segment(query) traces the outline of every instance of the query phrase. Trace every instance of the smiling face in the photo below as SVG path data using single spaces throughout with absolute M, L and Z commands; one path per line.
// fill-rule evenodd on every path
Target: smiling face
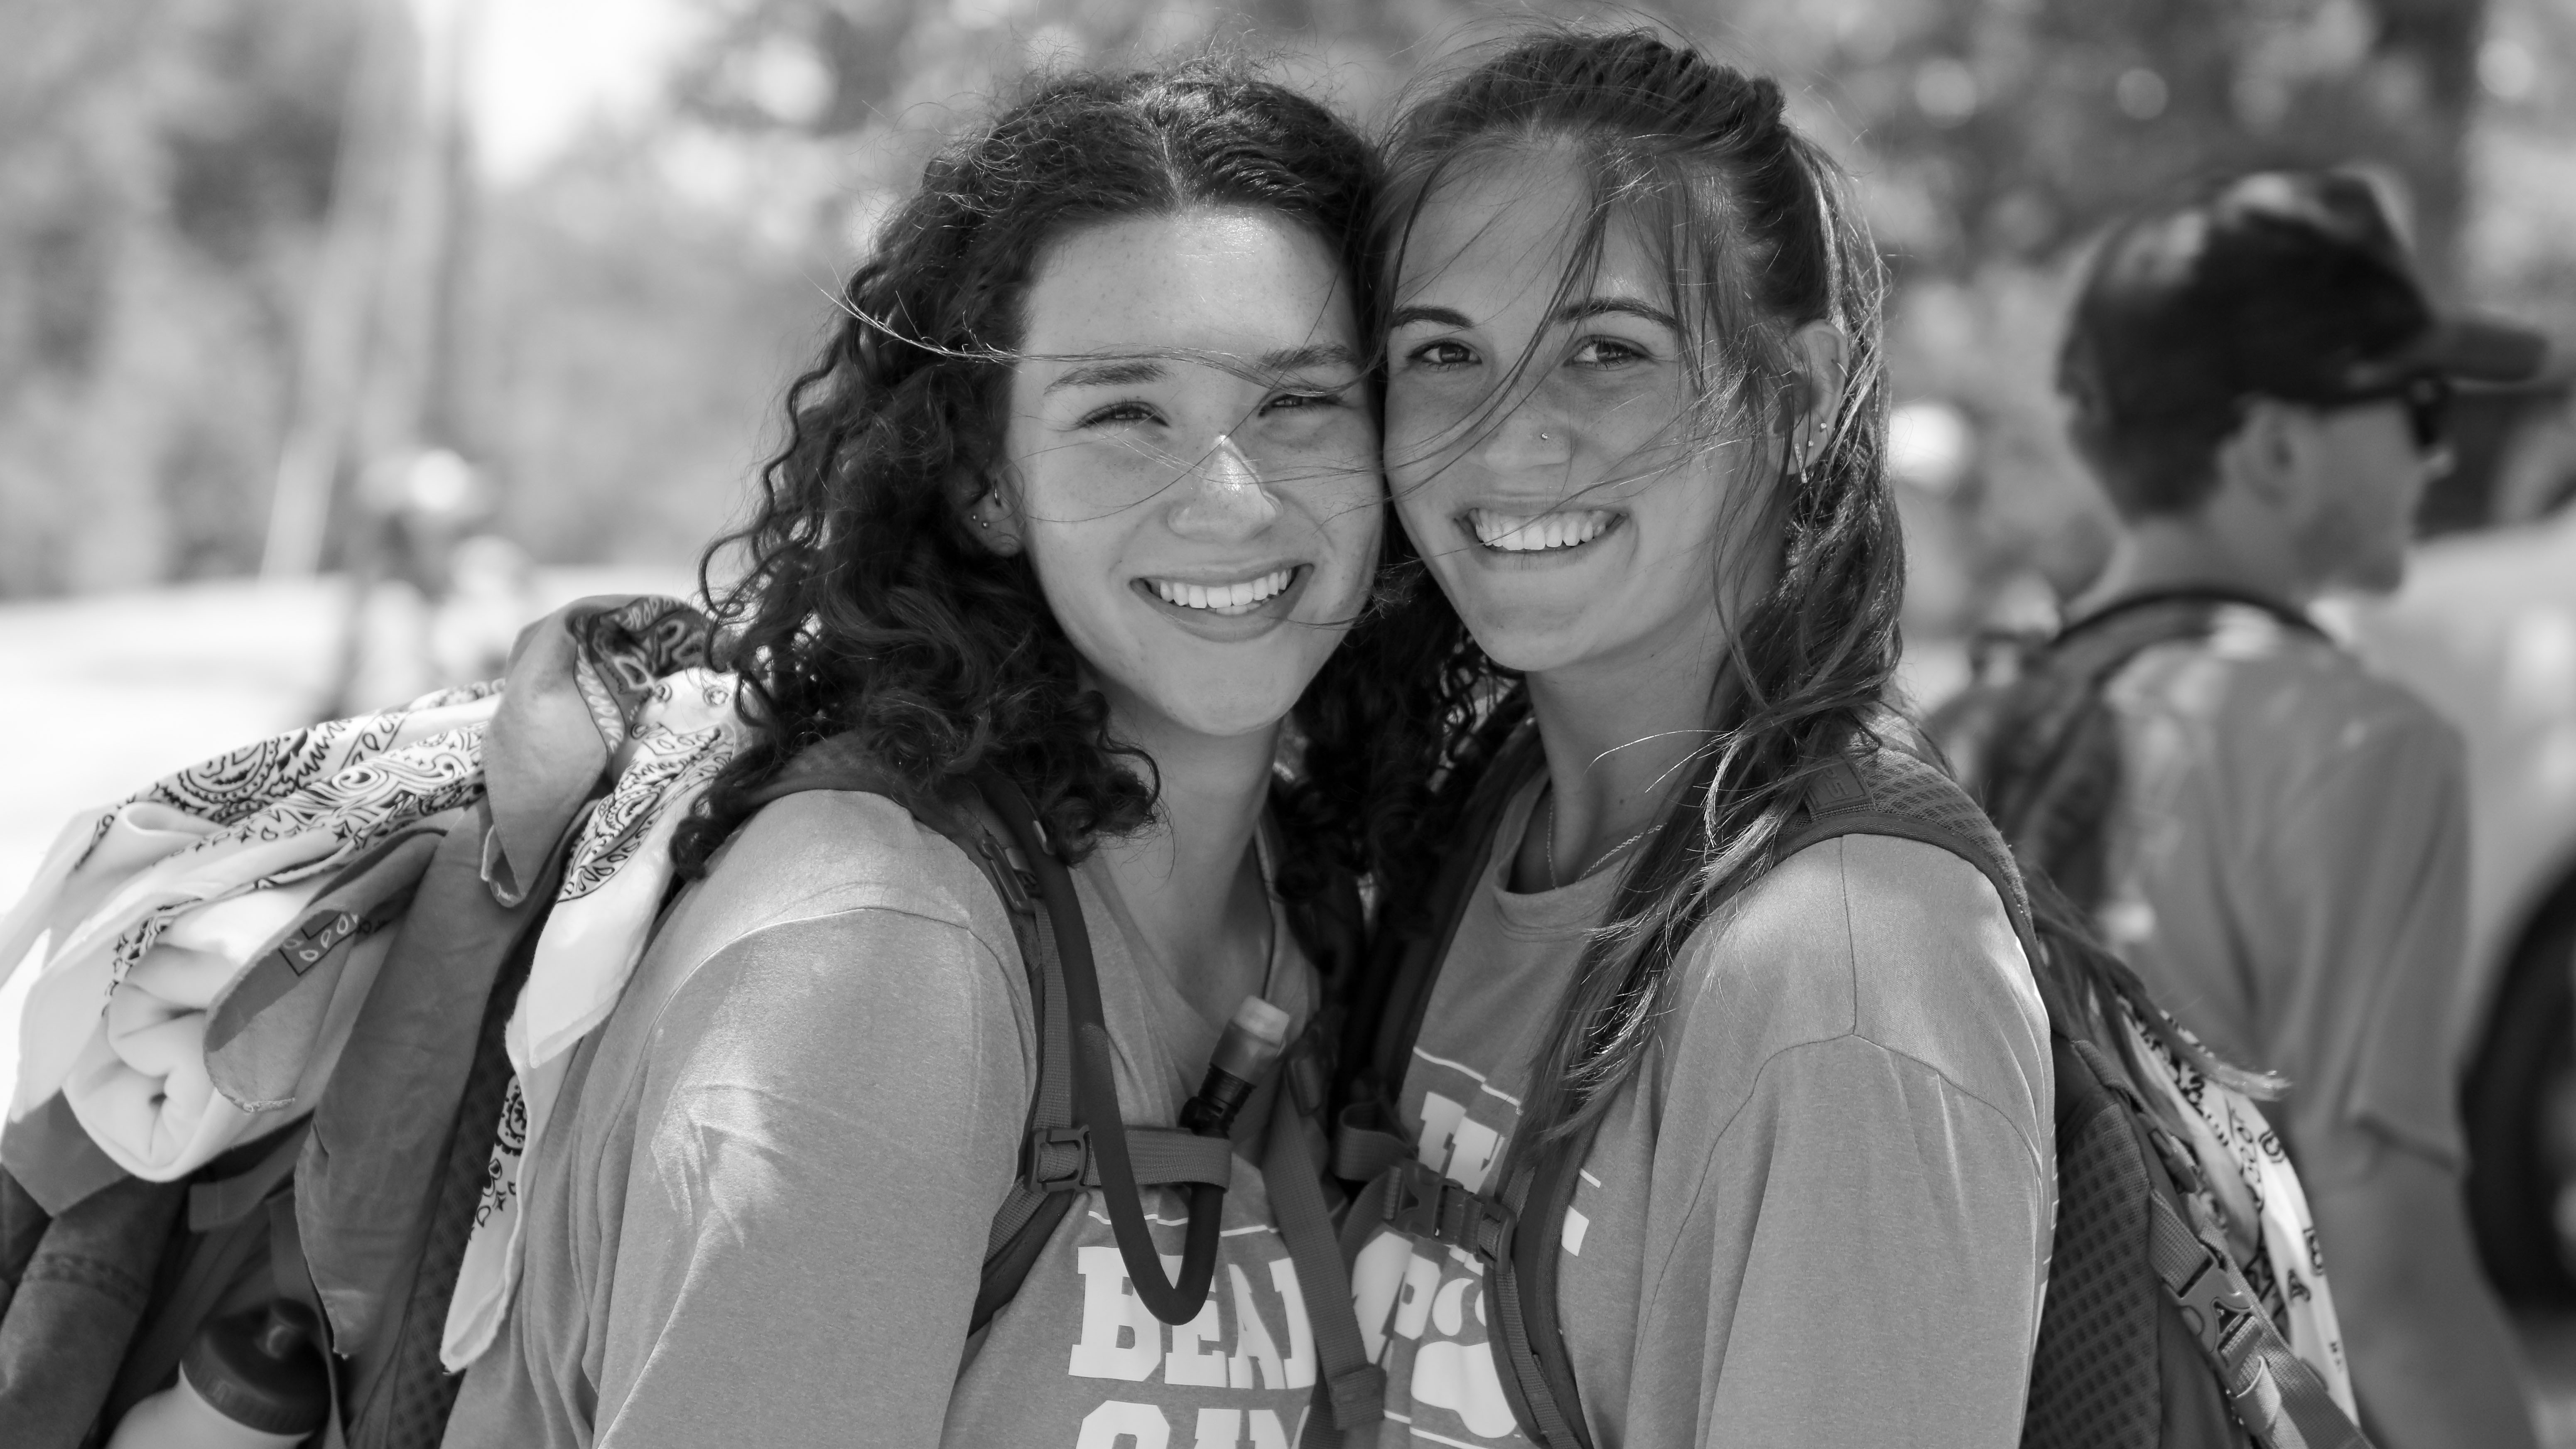
M 1591 274 L 1562 287 L 1591 195 L 1568 162 L 1544 153 L 1487 165 L 1442 186 L 1425 201 L 1403 254 L 1388 338 L 1387 465 L 1402 521 L 1484 652 L 1505 667 L 1529 672 L 1704 665 L 1720 646 L 1720 532 L 1751 514 L 1749 488 L 1770 453 L 1745 441 L 1708 439 L 1663 263 L 1630 227 L 1613 222 Z
M 1083 229 L 1052 244 L 1031 283 L 1021 357 L 1010 382 L 1001 487 L 1010 510 L 1003 527 L 1024 542 L 1051 609 L 1102 688 L 1124 738 L 1145 743 L 1171 729 L 1226 738 L 1274 727 L 1287 714 L 1358 614 L 1372 581 L 1383 517 L 1377 428 L 1362 387 L 1361 345 L 1351 293 L 1332 252 L 1305 228 L 1271 213 L 1227 208 L 1123 219 Z

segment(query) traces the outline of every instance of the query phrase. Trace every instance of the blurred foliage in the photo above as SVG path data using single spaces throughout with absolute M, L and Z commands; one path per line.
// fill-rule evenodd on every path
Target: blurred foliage
M 2102 543 L 2099 506 L 2061 441 L 2049 376 L 2068 282 L 2085 241 L 2110 217 L 2217 172 L 2274 164 L 2366 164 L 2403 203 L 2437 287 L 2576 328 L 2576 10 L 2547 0 L 1689 0 L 1629 8 L 1391 0 L 634 0 L 684 7 L 691 23 L 657 110 L 598 131 L 478 202 L 457 305 L 456 440 L 501 483 L 503 526 L 543 559 L 684 558 L 736 508 L 783 385 L 821 334 L 837 278 L 929 150 L 1029 68 L 1121 64 L 1213 43 L 1247 46 L 1367 124 L 1381 119 L 1422 64 L 1534 17 L 1657 20 L 1784 78 L 1798 116 L 1848 160 L 1901 282 L 1891 350 L 1901 395 L 1955 405 L 1975 427 L 1974 463 L 1948 492 L 1907 497 L 1925 584 L 1918 624 L 1951 628 L 1984 607 L 1995 581 L 2029 560 L 2062 585 L 2080 579 Z M 294 393 L 295 324 L 330 196 L 355 23 L 347 0 L 0 0 L 0 595 L 242 570 L 255 562 L 276 449 Z
M 255 562 L 257 534 L 240 528 L 263 509 L 287 383 L 302 280 L 330 192 L 353 25 L 335 0 L 87 0 L 81 4 L 0 3 L 0 594 L 130 584 L 177 576 L 237 572 Z

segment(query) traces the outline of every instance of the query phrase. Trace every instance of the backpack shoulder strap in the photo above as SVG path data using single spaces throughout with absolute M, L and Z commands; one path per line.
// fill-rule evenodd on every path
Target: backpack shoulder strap
M 2252 609 L 2295 631 L 2317 636 L 2315 624 L 2284 604 L 2231 590 L 2193 588 L 2134 595 L 2075 621 L 2026 657 L 2022 675 L 1942 713 L 1965 737 L 1956 741 L 1961 776 L 2022 859 L 2046 870 L 2076 899 L 2090 905 L 2101 889 L 2100 830 L 2118 788 L 2118 741 L 2104 699 L 2111 682 L 2142 653 L 2160 645 L 2208 636 L 2230 609 Z
M 1148 1293 L 1136 1253 L 1160 1275 L 1161 1265 L 1142 1219 L 1139 1185 L 1188 1184 L 1221 1188 L 1231 1180 L 1231 1143 L 1169 1128 L 1127 1127 L 1116 1114 L 1106 1038 L 1087 930 L 1069 870 L 1017 788 L 990 774 L 932 794 L 868 757 L 845 735 L 806 749 L 754 797 L 758 804 L 811 789 L 873 793 L 892 799 L 958 846 L 1000 896 L 1025 968 L 1038 1018 L 1036 1076 L 1016 1179 L 994 1216 L 968 1331 L 979 1331 L 1011 1300 L 1074 1200 L 1091 1187 L 1103 1188 L 1131 1277 Z
M 1472 894 L 1494 860 L 1501 817 L 1514 795 L 1546 766 L 1535 725 L 1524 719 L 1503 739 L 1470 792 L 1456 837 L 1464 846 L 1444 858 L 1427 900 L 1416 906 L 1381 903 L 1382 917 L 1405 912 L 1393 925 L 1386 918 L 1370 947 L 1361 986 L 1371 999 L 1356 1003 L 1343 1049 L 1345 1080 L 1336 1098 L 1342 1105 L 1334 1124 L 1333 1175 L 1351 1183 L 1367 1182 L 1414 1155 L 1396 1114 L 1397 1101 L 1436 981 Z
M 1563 1229 L 1596 1124 L 1536 1153 L 1505 1189 L 1500 1215 L 1509 1226 L 1496 1261 L 1492 1296 L 1506 1392 L 1525 1431 L 1548 1449 L 1591 1449 L 1588 1431 L 1557 1307 Z M 1815 773 L 1798 816 L 1773 851 L 1777 860 L 1829 839 L 1852 834 L 1890 835 L 1934 845 L 1965 859 L 1994 885 L 2032 962 L 2041 960 L 2023 884 L 1999 835 L 1963 791 L 1937 767 L 1908 751 L 1882 746 L 1826 761 Z

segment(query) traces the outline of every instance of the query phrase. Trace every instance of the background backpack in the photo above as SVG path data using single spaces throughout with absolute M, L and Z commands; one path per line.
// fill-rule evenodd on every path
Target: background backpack
M 2253 608 L 2294 630 L 2322 638 L 2312 621 L 2271 600 L 2220 589 L 2190 589 L 2135 595 L 2078 621 L 2044 642 L 2015 641 L 1985 673 L 2001 676 L 1980 681 L 1933 715 L 1925 728 L 1951 761 L 1961 786 L 1982 806 L 2024 870 L 2042 873 L 2083 912 L 2099 910 L 2107 883 L 2106 822 L 2119 794 L 2122 776 L 2118 722 L 2103 695 L 2115 677 L 2145 650 L 2163 644 L 2207 638 L 2230 608 Z
M 1843 834 L 1895 835 L 1947 850 L 1981 871 L 2005 903 L 2047 1006 L 2055 1088 L 2058 1209 L 2022 1441 L 2030 1449 L 2179 1449 L 2256 1444 L 2268 1449 L 2367 1449 L 2317 1373 L 2288 1347 L 2229 1254 L 2214 1200 L 2189 1149 L 2137 1091 L 2123 1035 L 2110 1027 L 2110 1003 L 2125 998 L 2148 1023 L 2163 1023 L 2133 976 L 2091 940 L 2082 918 L 2042 878 L 2029 890 L 1996 829 L 1943 770 L 1908 752 L 1868 739 L 1821 770 L 1774 852 L 1777 860 Z M 1433 985 L 1472 888 L 1488 866 L 1504 804 L 1542 768 L 1534 730 L 1524 728 L 1495 753 L 1465 812 L 1464 847 L 1446 862 L 1415 929 L 1382 934 L 1373 957 L 1380 990 L 1348 1039 L 1334 1171 L 1360 1186 L 1344 1232 L 1345 1251 L 1355 1251 L 1379 1222 L 1478 1254 L 1487 1261 L 1501 1379 L 1524 1436 L 1547 1449 L 1590 1449 L 1591 1442 L 1557 1311 L 1561 1229 L 1592 1134 L 1580 1131 L 1529 1154 L 1496 1197 L 1473 1194 L 1420 1163 L 1396 1115 L 1397 1096 Z

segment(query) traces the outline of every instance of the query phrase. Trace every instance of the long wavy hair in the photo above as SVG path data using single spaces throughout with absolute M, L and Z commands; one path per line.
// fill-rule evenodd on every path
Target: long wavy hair
M 1887 389 L 1880 346 L 1884 270 L 1837 165 L 1786 120 L 1780 88 L 1648 30 L 1547 29 L 1477 58 L 1401 112 L 1391 137 L 1371 248 L 1390 296 L 1423 209 L 1471 169 L 1519 157 L 1564 164 L 1590 188 L 1556 301 L 1586 292 L 1613 226 L 1626 226 L 1657 249 L 1684 340 L 1694 397 L 1670 456 L 1751 441 L 1778 464 L 1730 501 L 1712 570 L 1755 584 L 1752 598 L 1722 618 L 1728 660 L 1682 788 L 1626 871 L 1610 922 L 1588 942 L 1539 1062 L 1514 1153 L 1588 1124 L 1640 1069 L 1686 937 L 1722 902 L 1756 884 L 1810 777 L 1870 728 L 1898 663 L 1904 551 L 1883 464 Z M 1417 880 L 1518 706 L 1510 677 L 1485 658 L 1445 600 L 1423 589 L 1404 608 L 1407 645 L 1423 660 L 1411 713 L 1439 717 L 1437 797 L 1416 796 L 1400 879 Z M 1831 323 L 1848 342 L 1846 383 L 1803 467 L 1793 462 L 1787 435 L 1813 408 L 1792 339 L 1807 323 Z M 1517 391 L 1506 382 L 1468 426 L 1491 426 Z
M 755 516 L 708 550 L 700 580 L 726 631 L 728 663 L 739 672 L 747 742 L 673 843 L 680 869 L 697 875 L 793 754 L 823 738 L 850 734 L 868 756 L 924 790 L 987 767 L 1019 782 L 1055 836 L 1077 852 L 1150 821 L 1158 788 L 1151 760 L 1112 737 L 1105 701 L 1082 681 L 1082 661 L 1050 611 L 1028 558 L 983 547 L 967 517 L 999 463 L 1009 380 L 1031 280 L 1049 244 L 1086 225 L 1201 207 L 1254 207 L 1308 226 L 1340 259 L 1374 335 L 1364 233 L 1378 173 L 1367 144 L 1322 105 L 1214 57 L 1151 72 L 1042 78 L 987 126 L 936 155 L 839 293 L 840 317 L 818 359 L 787 390 L 785 444 L 764 468 Z M 1291 843 L 1280 887 L 1292 896 L 1313 889 L 1327 860 L 1361 870 L 1406 730 L 1385 725 L 1402 696 L 1379 657 L 1383 632 L 1373 606 L 1309 688 L 1290 722 L 1303 768 L 1276 796 Z M 738 549 L 749 567 L 729 589 L 711 584 L 717 561 Z M 1391 527 L 1380 576 L 1402 577 L 1406 545 Z

